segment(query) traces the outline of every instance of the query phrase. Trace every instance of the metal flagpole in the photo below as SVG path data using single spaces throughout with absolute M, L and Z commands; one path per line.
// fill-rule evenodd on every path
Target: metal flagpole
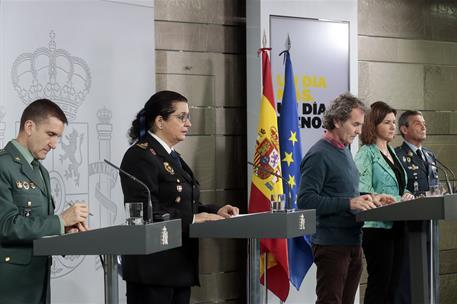
M 268 293 L 267 278 L 268 260 L 268 254 L 267 250 L 264 254 L 264 280 L 265 298 L 265 304 L 268 304 Z

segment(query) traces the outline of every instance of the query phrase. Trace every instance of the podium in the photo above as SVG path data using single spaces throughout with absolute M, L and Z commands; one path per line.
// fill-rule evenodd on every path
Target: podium
M 191 238 L 225 238 L 248 239 L 250 251 L 249 266 L 248 272 L 249 276 L 248 293 L 248 303 L 255 304 L 260 303 L 260 290 L 259 265 L 253 261 L 258 255 L 260 246 L 258 241 L 262 238 L 293 238 L 315 233 L 316 223 L 316 213 L 314 209 L 293 211 L 291 210 L 276 212 L 266 212 L 249 214 L 237 216 L 219 221 L 213 221 L 201 223 L 191 224 L 189 233 Z
M 182 245 L 181 241 L 182 231 L 180 219 L 154 223 L 144 225 L 132 226 L 121 225 L 91 230 L 86 232 L 56 236 L 44 237 L 33 241 L 33 254 L 39 256 L 62 255 L 104 255 L 104 292 L 106 304 L 119 304 L 118 287 L 117 255 L 145 255 L 178 247 Z
M 427 280 L 429 276 L 429 272 L 427 260 L 426 235 L 427 236 L 426 226 L 427 221 L 431 221 L 457 219 L 457 195 L 446 195 L 448 196 L 426 197 L 418 198 L 410 201 L 402 202 L 384 206 L 362 212 L 356 216 L 356 221 L 406 221 L 408 236 L 410 259 L 410 267 L 411 295 L 412 303 L 431 303 L 429 288 Z M 438 265 L 434 265 L 435 282 L 439 280 L 439 272 L 437 268 Z M 439 250 L 437 242 L 432 242 L 434 249 L 434 253 L 439 254 Z M 431 291 L 435 294 L 439 291 L 432 283 Z

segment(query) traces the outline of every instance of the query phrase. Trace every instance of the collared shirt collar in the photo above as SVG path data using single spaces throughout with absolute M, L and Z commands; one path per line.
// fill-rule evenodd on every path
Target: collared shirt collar
M 18 150 L 21 155 L 32 168 L 31 162 L 35 159 L 29 150 L 21 144 L 14 139 L 11 140 L 12 143 Z
M 420 145 L 419 147 L 405 140 L 404 142 L 408 145 L 413 152 L 416 153 L 417 149 L 420 149 L 422 152 L 422 148 Z
M 326 130 L 324 132 L 323 138 L 327 141 L 334 146 L 339 149 L 344 149 L 346 146 L 338 140 L 338 139 L 333 136 L 333 134 Z
M 148 130 L 148 133 L 160 143 L 167 152 L 169 155 L 173 149 L 174 151 L 174 148 L 173 147 L 169 147 L 167 143 L 162 139 L 158 136 L 152 132 Z

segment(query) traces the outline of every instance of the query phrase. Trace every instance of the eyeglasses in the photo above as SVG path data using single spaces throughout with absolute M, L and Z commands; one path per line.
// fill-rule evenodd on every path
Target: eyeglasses
M 171 114 L 171 116 L 174 116 L 178 118 L 176 119 L 179 119 L 182 123 L 186 123 L 186 122 L 190 121 L 190 113 L 183 113 L 179 114 Z

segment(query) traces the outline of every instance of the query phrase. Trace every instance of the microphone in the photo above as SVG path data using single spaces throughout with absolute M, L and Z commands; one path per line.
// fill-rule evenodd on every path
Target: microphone
M 114 168 L 123 174 L 139 184 L 145 188 L 147 192 L 148 196 L 148 200 L 146 213 L 146 217 L 145 224 L 153 222 L 153 218 L 152 213 L 153 215 L 153 210 L 150 191 L 146 184 L 141 181 L 129 173 L 105 159 L 104 158 L 104 162 L 108 164 L 110 166 Z
M 450 193 L 448 194 L 453 194 L 455 191 L 455 183 L 456 177 L 453 171 L 445 165 L 439 160 L 435 157 L 435 159 L 440 166 L 444 169 L 443 171 L 445 175 L 447 185 Z M 452 187 L 449 179 L 446 170 L 452 174 L 453 178 L 453 182 Z
M 289 184 L 288 186 L 289 181 L 290 180 L 284 177 L 283 176 L 271 171 L 257 165 L 249 161 L 246 162 L 253 167 L 266 173 L 268 173 L 281 179 L 285 181 L 286 181 L 286 185 L 285 189 L 287 194 L 286 197 L 286 209 L 291 209 L 290 206 L 291 198 L 291 194 L 289 190 Z

